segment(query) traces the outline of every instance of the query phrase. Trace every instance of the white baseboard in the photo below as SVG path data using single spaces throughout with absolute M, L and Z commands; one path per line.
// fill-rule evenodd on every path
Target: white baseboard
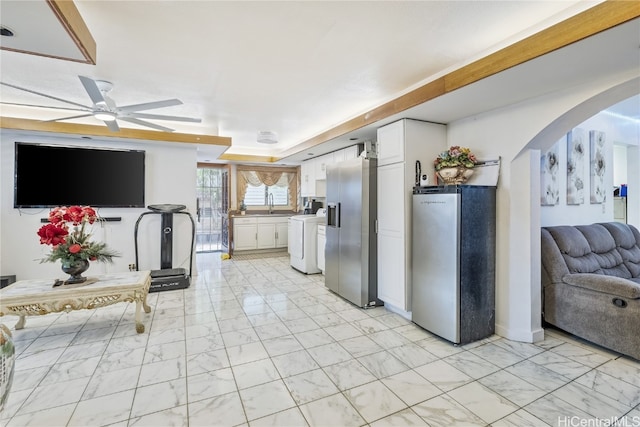
M 411 321 L 412 319 L 412 313 L 410 312 L 405 311 L 399 308 L 389 304 L 385 302 L 384 305 L 385 308 L 397 314 L 398 314 L 406 319 Z
M 508 339 L 514 341 L 524 342 L 529 343 L 533 343 L 538 342 L 544 340 L 544 329 L 540 328 L 533 330 L 516 330 L 507 328 L 502 325 L 496 324 L 495 333 L 500 336 Z

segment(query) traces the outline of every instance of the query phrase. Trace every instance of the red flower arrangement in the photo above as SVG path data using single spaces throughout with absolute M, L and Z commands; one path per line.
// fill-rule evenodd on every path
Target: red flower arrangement
M 55 207 L 48 215 L 49 223 L 42 226 L 37 232 L 41 244 L 53 246 L 50 255 L 40 261 L 43 262 L 53 262 L 60 259 L 65 266 L 81 260 L 105 262 L 113 263 L 113 258 L 120 255 L 108 249 L 105 243 L 89 241 L 91 234 L 86 231 L 87 224 L 92 225 L 99 219 L 94 209 L 88 206 L 74 206 L 66 207 Z

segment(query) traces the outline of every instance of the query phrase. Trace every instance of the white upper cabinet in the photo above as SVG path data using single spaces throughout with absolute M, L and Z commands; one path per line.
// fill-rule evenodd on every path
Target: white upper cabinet
M 301 167 L 301 197 L 325 197 L 326 193 L 325 189 L 326 169 L 328 165 L 338 163 L 345 160 L 357 158 L 359 154 L 359 148 L 356 144 L 343 149 L 333 152 L 308 160 L 302 162 Z
M 357 158 L 359 154 L 359 145 L 354 145 L 349 147 L 339 150 L 333 153 L 334 155 L 334 163 L 338 163 L 345 160 L 348 160 Z
M 315 164 L 315 180 L 326 180 L 326 169 L 327 165 L 334 163 L 334 153 L 330 153 L 318 157 L 313 160 Z
M 377 147 L 378 151 L 378 166 L 405 161 L 405 144 L 404 119 L 379 128 L 377 131 L 378 143 Z
M 301 163 L 301 197 L 311 197 L 316 196 L 315 191 L 315 165 L 314 160 L 308 160 Z
M 339 151 L 341 154 L 343 158 L 342 160 L 346 160 L 353 159 L 357 158 L 359 154 L 359 147 L 358 145 L 355 145 L 348 147 Z

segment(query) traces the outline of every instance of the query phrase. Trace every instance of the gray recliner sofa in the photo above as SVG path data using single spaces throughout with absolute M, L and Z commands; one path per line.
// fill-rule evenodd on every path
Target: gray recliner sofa
M 585 225 L 543 227 L 541 231 L 541 251 L 543 303 L 543 315 L 544 321 L 572 334 L 607 348 L 640 360 L 640 232 L 633 226 L 616 222 Z

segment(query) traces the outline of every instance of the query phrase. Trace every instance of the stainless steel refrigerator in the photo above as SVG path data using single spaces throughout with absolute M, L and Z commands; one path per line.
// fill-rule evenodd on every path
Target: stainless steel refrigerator
M 383 304 L 377 299 L 377 241 L 375 233 L 377 184 L 377 160 L 360 157 L 326 166 L 326 185 L 327 219 L 325 255 L 325 285 L 332 291 L 359 307 L 364 307 Z
M 412 217 L 412 320 L 421 327 L 453 343 L 462 344 L 478 340 L 493 335 L 495 328 L 495 244 L 496 220 L 496 187 L 488 186 L 453 185 L 447 186 L 415 187 L 413 192 Z

